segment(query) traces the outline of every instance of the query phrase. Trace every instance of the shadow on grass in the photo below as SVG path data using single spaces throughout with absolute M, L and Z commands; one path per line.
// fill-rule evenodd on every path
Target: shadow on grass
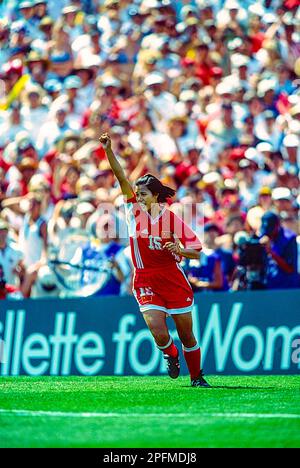
M 211 385 L 211 387 L 201 387 L 199 388 L 209 389 L 220 389 L 239 390 L 272 390 L 278 388 L 276 387 L 266 387 L 246 386 L 239 386 L 219 385 Z M 185 385 L 182 387 L 187 388 L 191 388 L 191 386 L 189 385 Z M 200 387 L 196 387 L 194 388 L 198 388 Z

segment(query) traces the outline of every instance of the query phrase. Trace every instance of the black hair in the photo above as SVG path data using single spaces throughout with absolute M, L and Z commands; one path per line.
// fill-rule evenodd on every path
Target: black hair
M 135 184 L 136 186 L 145 185 L 152 193 L 153 195 L 158 194 L 158 202 L 161 203 L 166 202 L 168 198 L 170 198 L 174 196 L 176 192 L 175 190 L 169 187 L 162 184 L 159 179 L 158 179 L 154 176 L 150 174 L 146 174 L 138 179 Z

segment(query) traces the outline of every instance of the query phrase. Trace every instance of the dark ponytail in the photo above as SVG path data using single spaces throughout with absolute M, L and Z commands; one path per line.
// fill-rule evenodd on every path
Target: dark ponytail
M 136 186 L 143 185 L 145 185 L 152 193 L 154 195 L 158 194 L 158 201 L 159 203 L 163 203 L 167 201 L 167 199 L 172 197 L 175 195 L 176 191 L 169 187 L 162 184 L 159 179 L 158 179 L 154 176 L 150 174 L 146 174 L 138 179 L 136 182 Z

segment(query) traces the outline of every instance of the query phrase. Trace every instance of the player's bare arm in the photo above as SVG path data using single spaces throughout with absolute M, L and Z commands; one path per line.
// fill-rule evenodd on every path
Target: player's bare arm
M 163 247 L 171 252 L 183 257 L 191 259 L 199 259 L 200 257 L 200 251 L 194 249 L 190 249 L 182 248 L 179 241 L 174 241 L 176 242 L 169 242 L 165 243 Z
M 123 194 L 125 196 L 129 199 L 134 196 L 134 192 L 131 185 L 126 176 L 123 169 L 117 159 L 112 149 L 110 136 L 106 132 L 100 136 L 99 140 L 102 145 L 104 149 L 111 168 L 119 183 Z

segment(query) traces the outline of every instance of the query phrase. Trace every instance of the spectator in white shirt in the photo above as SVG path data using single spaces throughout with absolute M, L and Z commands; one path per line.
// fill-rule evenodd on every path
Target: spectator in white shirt
M 69 130 L 76 130 L 67 122 L 67 117 L 69 110 L 69 106 L 65 104 L 57 107 L 54 116 L 53 120 L 44 124 L 41 129 L 39 133 L 36 146 L 39 153 L 42 158 L 49 150 L 53 148 L 57 140 Z
M 28 128 L 32 135 L 38 135 L 41 128 L 46 122 L 48 119 L 48 114 L 49 112 L 47 106 L 43 105 L 41 101 L 42 99 L 42 89 L 38 86 L 33 85 L 27 90 L 26 94 L 26 98 L 27 104 L 22 107 L 21 113 L 25 127 Z
M 171 93 L 163 90 L 163 84 L 165 80 L 164 76 L 160 73 L 154 72 L 145 77 L 144 83 L 146 88 L 146 90 L 144 94 L 147 101 L 147 105 L 149 112 L 150 117 L 156 130 L 163 132 L 167 130 L 167 124 L 170 119 L 174 116 L 175 112 L 175 107 L 177 100 L 175 96 Z
M 4 147 L 9 143 L 14 141 L 18 133 L 22 131 L 29 131 L 28 123 L 24 122 L 21 113 L 21 105 L 19 101 L 14 101 L 11 105 L 8 114 L 8 120 L 1 125 L 0 126 L 0 147 Z
M 55 100 L 52 104 L 50 109 L 55 112 L 57 108 L 63 105 L 68 105 L 69 109 L 68 116 L 68 122 L 73 126 L 78 129 L 81 127 L 82 120 L 84 112 L 87 110 L 88 106 L 87 101 L 83 100 L 81 96 L 78 94 L 80 89 L 82 88 L 82 82 L 79 76 L 71 75 L 64 80 L 64 86 L 65 92 Z

